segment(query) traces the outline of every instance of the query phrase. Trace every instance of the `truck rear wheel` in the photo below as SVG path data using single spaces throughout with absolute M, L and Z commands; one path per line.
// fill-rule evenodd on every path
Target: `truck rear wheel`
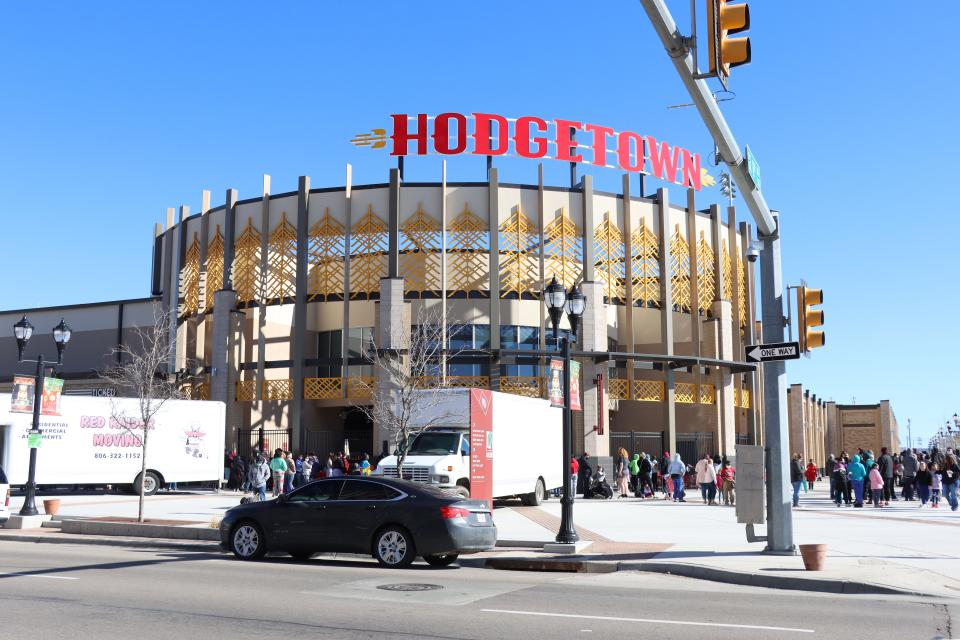
M 133 487 L 135 493 L 139 494 L 141 487 L 141 480 L 143 483 L 144 495 L 155 495 L 159 489 L 161 484 L 158 476 L 153 471 L 147 471 L 143 479 L 139 473 L 134 482 Z
M 470 491 L 465 487 L 459 484 L 454 491 L 457 495 L 465 499 L 470 499 Z
M 527 506 L 539 506 L 544 501 L 546 492 L 543 480 L 538 478 L 533 492 L 531 493 L 522 495 L 521 498 L 522 503 Z

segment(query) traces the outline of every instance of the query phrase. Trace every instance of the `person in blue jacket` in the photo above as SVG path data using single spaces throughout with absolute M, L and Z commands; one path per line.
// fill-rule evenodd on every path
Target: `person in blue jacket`
M 853 455 L 851 462 L 848 466 L 848 474 L 855 493 L 855 508 L 862 508 L 863 504 L 864 488 L 864 482 L 868 472 L 862 463 L 859 455 Z

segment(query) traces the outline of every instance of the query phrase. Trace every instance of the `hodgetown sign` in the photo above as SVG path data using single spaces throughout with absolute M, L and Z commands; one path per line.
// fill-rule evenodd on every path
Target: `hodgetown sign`
M 546 158 L 569 162 L 582 163 L 634 173 L 644 173 L 665 181 L 700 191 L 703 184 L 710 185 L 710 180 L 701 169 L 700 156 L 682 147 L 674 146 L 650 136 L 628 131 L 619 132 L 610 127 L 571 120 L 550 120 L 533 116 L 513 118 L 487 113 L 464 114 L 448 112 L 432 116 L 425 114 L 391 114 L 391 129 L 377 128 L 354 137 L 350 143 L 375 149 L 389 147 L 390 156 L 441 154 L 446 155 L 469 154 L 487 156 L 502 156 L 513 155 L 530 159 Z

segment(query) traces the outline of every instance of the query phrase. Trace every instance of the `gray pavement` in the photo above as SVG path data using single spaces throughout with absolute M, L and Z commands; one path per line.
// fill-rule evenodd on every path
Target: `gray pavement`
M 876 637 L 866 624 L 878 624 L 885 638 L 933 638 L 948 633 L 955 613 L 953 602 L 897 596 L 845 596 L 841 604 L 833 596 L 765 590 L 631 572 L 592 576 L 502 572 L 456 567 L 437 569 L 418 564 L 406 570 L 385 570 L 373 564 L 319 560 L 300 562 L 284 557 L 271 557 L 260 563 L 245 563 L 211 553 L 6 542 L 0 548 L 0 637 L 23 639 L 63 637 L 65 627 L 73 640 L 113 639 L 131 634 L 142 640 L 197 638 L 442 638 L 565 638 L 602 635 L 687 639 L 834 637 L 853 638 Z M 385 590 L 385 585 L 429 584 L 438 587 L 427 591 Z

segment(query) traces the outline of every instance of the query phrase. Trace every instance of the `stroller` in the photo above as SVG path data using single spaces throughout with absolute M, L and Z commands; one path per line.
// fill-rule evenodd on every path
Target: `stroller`
M 587 499 L 613 499 L 613 489 L 606 481 L 604 472 L 602 467 L 598 467 L 598 472 L 591 480 L 589 485 L 584 492 L 583 498 Z

